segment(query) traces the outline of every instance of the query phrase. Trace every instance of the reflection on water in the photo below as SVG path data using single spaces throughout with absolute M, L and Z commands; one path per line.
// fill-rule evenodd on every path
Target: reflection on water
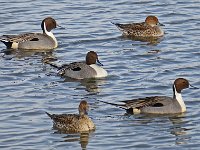
M 140 37 L 126 36 L 121 36 L 120 38 L 127 40 L 127 39 L 135 41 L 146 42 L 147 44 L 145 45 L 155 45 L 159 44 L 163 39 L 164 41 L 164 37 Z
M 44 58 L 49 57 L 53 57 L 53 50 L 30 50 L 14 49 L 4 49 L 6 50 L 2 50 L 1 53 L 5 54 L 2 56 L 6 59 L 12 59 L 14 57 L 19 59 L 27 57 L 32 57 L 30 56 L 36 55 L 44 57 Z
M 134 115 L 135 119 L 136 119 L 135 121 L 140 124 L 147 125 L 151 125 L 153 123 L 157 122 L 158 124 L 159 125 L 164 127 L 165 125 L 163 124 L 168 123 L 167 121 L 168 119 L 171 123 L 171 127 L 170 125 L 168 129 L 165 130 L 169 131 L 170 134 L 175 136 L 175 144 L 179 145 L 182 144 L 187 144 L 187 141 L 191 139 L 192 138 L 187 135 L 187 131 L 192 130 L 185 127 L 185 113 L 181 113 L 179 114 L 160 115 L 148 114 L 144 115 L 142 114 L 138 115 Z M 125 114 L 126 115 L 130 116 L 131 115 Z
M 87 80 L 82 80 L 80 83 L 81 86 L 84 86 L 86 91 L 90 93 L 96 94 L 100 92 L 101 92 L 101 86 L 105 84 L 106 80 L 102 79 L 85 79 Z
M 88 79 L 84 79 L 80 80 L 66 77 L 65 78 L 64 82 L 80 82 L 80 86 L 77 87 L 77 89 L 80 89 L 81 87 L 85 87 L 85 90 L 91 94 L 91 93 L 96 94 L 100 92 L 101 90 L 100 86 L 104 85 L 106 81 L 106 79 L 94 79 L 96 78 Z
M 172 123 L 172 127 L 170 128 L 170 132 L 173 136 L 174 134 L 176 138 L 175 143 L 178 145 L 183 144 L 187 144 L 187 141 L 191 139 L 192 138 L 187 135 L 187 131 L 192 130 L 183 126 L 185 126 L 185 120 L 184 122 L 185 115 L 184 113 L 173 117 L 169 117 L 169 119 Z
M 41 30 L 38 21 L 48 16 L 52 16 L 62 25 L 67 27 L 62 33 L 58 30 L 54 31 L 60 46 L 53 51 L 41 51 L 5 50 L 5 45 L 0 42 L 0 82 L 0 113 L 3 117 L 0 117 L 0 149 L 67 149 L 72 148 L 75 150 L 80 149 L 80 144 L 88 149 L 102 149 L 109 150 L 118 149 L 122 150 L 133 149 L 179 149 L 183 150 L 194 149 L 199 149 L 200 131 L 199 102 L 199 91 L 184 91 L 184 97 L 187 108 L 187 113 L 182 116 L 162 116 L 154 117 L 137 115 L 133 116 L 125 116 L 124 111 L 96 102 L 99 100 L 110 102 L 116 102 L 132 98 L 132 97 L 158 95 L 162 94 L 169 95 L 173 92 L 169 88 L 176 77 L 185 77 L 194 82 L 196 86 L 200 87 L 199 76 L 200 72 L 199 49 L 200 49 L 199 38 L 200 32 L 199 28 L 200 0 L 187 1 L 175 0 L 161 1 L 151 0 L 133 1 L 127 0 L 105 1 L 91 1 L 87 0 L 83 1 L 78 0 L 74 1 L 55 1 L 51 0 L 39 1 L 40 0 L 32 1 L 28 0 L 19 2 L 10 0 L 2 2 L 0 6 L 1 11 L 0 24 L 2 34 L 24 33 L 25 31 L 34 32 Z M 52 112 L 63 113 L 72 113 L 81 99 L 86 98 L 92 105 L 90 113 L 97 128 L 91 141 L 91 135 L 88 143 L 88 138 L 87 134 L 83 136 L 79 134 L 74 135 L 70 134 L 52 134 L 49 130 L 49 123 L 44 111 L 50 108 Z M 90 80 L 72 81 L 57 76 L 57 70 L 43 64 L 41 59 L 51 58 L 51 61 L 59 57 L 59 62 L 66 62 L 81 61 L 89 50 L 97 51 L 106 68 L 109 73 L 110 77 L 100 80 Z M 121 33 L 110 22 L 114 20 L 118 22 L 127 22 L 141 19 L 148 15 L 156 15 L 164 21 L 166 34 L 160 39 L 140 39 L 121 37 Z M 53 75 L 48 76 L 48 74 L 53 72 Z M 120 113 L 121 118 L 117 117 Z
M 92 131 L 88 132 L 84 132 L 72 134 L 67 133 L 63 131 L 55 131 L 54 134 L 63 134 L 63 136 L 61 142 L 74 142 L 78 141 L 79 142 L 82 149 L 82 150 L 86 150 L 87 148 L 87 147 L 89 140 L 90 136 L 93 132 Z
M 155 54 L 161 52 L 161 50 L 151 50 L 146 53 L 150 54 Z

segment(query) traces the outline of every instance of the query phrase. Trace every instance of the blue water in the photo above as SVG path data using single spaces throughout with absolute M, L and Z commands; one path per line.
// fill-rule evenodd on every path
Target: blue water
M 192 85 L 200 87 L 200 46 L 199 42 L 200 36 L 200 0 L 184 1 L 178 1 L 170 0 L 166 1 L 144 0 L 140 1 L 118 0 L 114 1 L 86 0 L 69 1 L 59 0 L 58 1 L 48 0 L 41 1 L 37 0 L 33 1 L 29 0 L 19 2 L 11 0 L 7 1 L 0 0 L 0 34 L 16 34 L 28 32 L 41 32 L 40 24 L 43 19 L 48 16 L 55 18 L 58 24 L 67 29 L 55 29 L 54 33 L 60 45 L 55 50 L 49 51 L 38 51 L 6 50 L 4 45 L 0 42 L 0 149 L 75 149 L 135 149 L 199 149 L 200 145 L 200 120 L 199 113 L 200 100 L 199 89 L 188 89 L 183 91 L 183 95 L 187 108 L 187 112 L 179 115 L 165 116 L 150 116 L 138 115 L 126 116 L 124 110 L 98 102 L 100 100 L 111 102 L 116 102 L 141 97 L 157 95 L 165 95 L 172 96 L 172 84 L 175 79 L 179 77 L 183 77 L 188 79 Z M 109 72 L 109 76 L 105 79 L 84 81 L 69 81 L 56 75 L 57 70 L 48 65 L 42 63 L 42 58 L 51 57 L 58 59 L 55 63 L 60 64 L 84 60 L 86 53 L 91 50 L 98 52 L 100 61 L 104 64 L 104 68 Z M 52 129 L 52 122 L 45 113 L 45 111 L 52 113 L 78 113 L 77 107 L 81 99 L 87 100 L 90 104 L 91 108 L 89 114 L 95 122 L 97 128 L 95 132 L 88 134 L 62 134 Z M 151 42 L 144 42 L 123 38 L 120 32 L 111 22 L 142 22 L 149 15 L 156 15 L 161 23 L 165 24 L 164 30 L 166 34 L 162 40 Z

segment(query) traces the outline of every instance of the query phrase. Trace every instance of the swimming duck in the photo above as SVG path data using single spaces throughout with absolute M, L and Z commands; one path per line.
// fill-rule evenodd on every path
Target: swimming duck
M 102 65 L 98 59 L 98 56 L 96 52 L 92 51 L 91 51 L 87 53 L 86 57 L 86 61 L 84 62 L 74 62 L 69 64 L 65 64 L 60 67 L 56 65 L 51 63 L 52 62 L 44 61 L 44 62 L 51 65 L 52 66 L 58 69 L 58 74 L 65 77 L 69 77 L 74 79 L 78 79 L 95 78 L 99 78 L 106 77 L 108 75 L 107 71 L 102 68 Z M 96 63 L 96 61 L 99 64 L 98 66 Z M 100 64 L 101 66 L 99 66 Z
M 0 41 L 4 43 L 6 45 L 8 49 L 12 48 L 13 49 L 49 49 L 53 49 L 57 47 L 58 45 L 58 43 L 55 37 L 51 31 L 53 29 L 57 27 L 58 26 L 56 22 L 53 18 L 49 17 L 47 17 L 42 21 L 41 26 L 43 33 L 28 33 L 16 35 L 6 35 L 0 36 Z
M 138 23 L 123 24 L 117 23 L 112 23 L 117 26 L 120 31 L 122 31 L 124 36 L 141 37 L 160 37 L 164 35 L 164 32 L 161 26 L 165 26 L 159 22 L 157 17 L 155 16 L 148 16 L 145 21 L 146 22 Z
M 126 104 L 116 104 L 103 101 L 101 102 L 117 106 L 126 110 L 127 110 L 128 113 L 138 114 L 138 113 L 157 114 L 169 114 L 182 113 L 186 111 L 186 107 L 184 102 L 182 98 L 181 91 L 184 89 L 188 88 L 190 86 L 194 87 L 193 86 L 189 84 L 188 80 L 187 80 L 183 78 L 178 78 L 174 81 L 173 88 L 173 97 L 162 96 L 158 96 L 148 97 L 130 100 L 122 101 L 121 102 Z
M 83 100 L 80 103 L 78 110 L 79 110 L 79 114 L 50 114 L 46 112 L 46 113 L 53 121 L 53 125 L 56 129 L 65 131 L 66 132 L 74 133 L 88 131 L 95 130 L 95 126 L 92 120 L 88 117 L 87 112 L 89 108 L 87 101 Z

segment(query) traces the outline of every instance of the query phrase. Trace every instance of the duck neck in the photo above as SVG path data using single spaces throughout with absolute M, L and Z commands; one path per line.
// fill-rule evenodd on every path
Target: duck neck
M 86 115 L 82 112 L 79 112 L 80 117 L 81 116 L 82 116 Z
M 55 49 L 58 45 L 58 43 L 54 35 L 51 31 L 47 31 L 46 26 L 44 21 L 44 28 L 43 33 L 47 34 L 47 35 L 53 39 L 55 43 L 55 47 L 54 47 Z
M 182 112 L 185 112 L 186 111 L 186 107 L 184 101 L 183 101 L 181 93 L 178 93 L 176 89 L 175 85 L 173 85 L 173 90 L 174 94 L 173 98 L 177 100 L 181 108 Z
M 89 114 L 86 112 L 88 111 L 85 111 L 79 110 L 79 115 L 82 116 Z

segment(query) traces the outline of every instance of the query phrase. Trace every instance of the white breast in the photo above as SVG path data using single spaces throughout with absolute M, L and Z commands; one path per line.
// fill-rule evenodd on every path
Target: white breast
M 89 66 L 91 67 L 96 71 L 97 75 L 96 76 L 97 78 L 106 77 L 108 74 L 106 70 L 105 70 L 101 67 L 95 64 L 93 64 Z
M 184 101 L 183 101 L 181 93 L 178 93 L 176 90 L 175 88 L 175 95 L 177 100 L 181 107 L 183 113 L 184 112 L 186 111 L 186 107 Z
M 49 33 L 46 29 L 46 26 L 44 21 L 44 27 L 45 33 L 49 36 L 54 40 L 55 44 L 54 48 L 56 48 L 58 45 L 58 43 L 54 35 L 51 31 Z

